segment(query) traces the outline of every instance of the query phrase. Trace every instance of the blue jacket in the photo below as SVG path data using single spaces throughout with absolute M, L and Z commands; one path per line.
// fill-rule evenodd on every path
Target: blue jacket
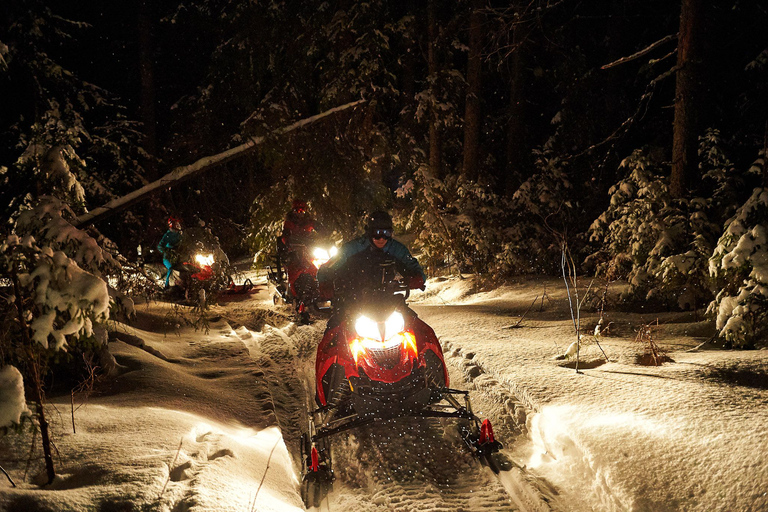
M 169 229 L 164 235 L 159 243 L 157 247 L 161 254 L 165 255 L 167 252 L 172 251 L 178 247 L 182 239 L 182 235 L 180 232 Z
M 332 283 L 338 272 L 344 269 L 345 265 L 349 258 L 373 246 L 371 240 L 366 234 L 343 245 L 336 256 L 318 270 L 317 277 L 319 283 Z M 417 260 L 413 257 L 407 247 L 396 240 L 391 238 L 382 249 L 385 253 L 393 257 L 406 273 L 403 277 L 420 276 L 425 283 L 426 281 L 426 276 Z

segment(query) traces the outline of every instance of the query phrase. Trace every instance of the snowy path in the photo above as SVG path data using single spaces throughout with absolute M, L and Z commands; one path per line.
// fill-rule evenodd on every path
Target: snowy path
M 667 350 L 674 361 L 659 367 L 640 366 L 635 359 L 644 349 L 635 340 L 635 329 L 655 318 L 653 314 L 609 312 L 618 334 L 600 341 L 611 362 L 606 362 L 594 343 L 585 347 L 582 356 L 592 364 L 579 375 L 564 362 L 555 360 L 575 337 L 563 293 L 549 292 L 554 300 L 541 313 L 531 312 L 520 329 L 509 329 L 545 284 L 524 284 L 513 289 L 478 297 L 415 306 L 421 317 L 435 328 L 448 352 L 466 359 L 464 374 L 477 375 L 473 382 L 477 388 L 487 379 L 494 390 L 504 389 L 525 404 L 530 443 L 519 446 L 513 458 L 546 486 L 547 480 L 557 487 L 569 510 L 650 511 L 711 510 L 755 512 L 768 509 L 768 465 L 762 455 L 768 448 L 764 425 L 768 422 L 768 354 L 764 351 L 689 351 L 702 341 L 703 324 L 682 315 L 666 314 L 654 335 L 659 345 Z M 488 413 L 494 420 L 506 413 L 491 402 Z M 594 314 L 582 318 L 585 333 L 597 321 Z
M 636 363 L 642 348 L 634 339 L 635 329 L 656 317 L 642 312 L 608 312 L 613 332 L 600 341 L 611 362 L 591 343 L 581 351 L 588 368 L 576 375 L 571 362 L 558 359 L 574 336 L 565 298 L 551 281 L 540 279 L 483 294 L 469 294 L 470 280 L 434 282 L 427 288 L 442 294 L 413 298 L 412 306 L 441 338 L 454 387 L 469 390 L 475 414 L 492 420 L 497 436 L 505 445 L 500 462 L 504 470 L 497 476 L 468 455 L 450 422 L 399 420 L 338 435 L 333 446 L 337 483 L 320 510 L 391 511 L 656 512 L 762 512 L 768 509 L 768 351 L 689 350 L 706 338 L 707 326 L 691 315 L 665 314 L 654 336 L 674 361 L 655 368 Z M 297 439 L 304 427 L 313 384 L 314 356 L 325 322 L 297 327 L 262 293 L 214 307 L 209 319 L 209 331 L 195 329 L 176 307 L 159 302 L 139 307 L 141 315 L 131 326 L 119 325 L 111 335 L 110 350 L 122 365 L 119 373 L 101 383 L 92 397 L 77 397 L 76 434 L 69 416 L 70 392 L 53 397 L 50 410 L 57 448 L 57 480 L 48 488 L 40 487 L 41 458 L 30 458 L 30 432 L 0 436 L 0 463 L 20 486 L 0 480 L 0 512 L 139 510 L 210 512 L 225 510 L 302 510 L 298 489 Z M 510 328 L 544 288 L 552 296 L 544 309 L 534 308 L 519 328 Z M 583 317 L 585 334 L 594 326 L 594 314 Z
M 334 465 L 337 477 L 334 489 L 320 509 L 375 511 L 383 510 L 416 511 L 492 510 L 496 511 L 531 510 L 546 510 L 538 507 L 519 508 L 515 503 L 523 504 L 527 501 L 511 497 L 507 492 L 515 486 L 505 488 L 500 479 L 471 456 L 458 436 L 455 424 L 450 422 L 405 420 L 401 419 L 339 435 L 334 441 L 333 449 Z M 298 438 L 306 424 L 306 408 L 314 391 L 314 359 L 316 345 L 322 336 L 325 320 L 319 319 L 311 325 L 297 327 L 291 324 L 281 329 L 266 325 L 258 332 L 250 332 L 246 327 L 236 327 L 233 332 L 241 339 L 258 365 L 264 371 L 272 393 L 278 418 L 287 445 L 298 462 Z M 453 383 L 461 387 L 463 375 L 458 366 L 451 370 Z

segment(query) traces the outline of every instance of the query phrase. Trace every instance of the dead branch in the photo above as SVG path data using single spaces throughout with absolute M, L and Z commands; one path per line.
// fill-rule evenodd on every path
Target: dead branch
M 79 409 L 83 404 L 79 405 L 76 409 L 74 403 L 76 394 L 85 393 L 85 398 L 83 403 L 86 403 L 89 396 L 92 391 L 97 378 L 97 373 L 99 366 L 93 364 L 92 361 L 83 354 L 83 359 L 88 372 L 88 376 L 74 388 L 71 391 L 71 418 L 73 430 L 73 434 L 76 434 L 75 415 L 75 411 Z
M 171 476 L 171 472 L 172 472 L 178 458 L 184 439 L 182 435 L 175 457 L 169 468 L 168 476 L 159 495 L 158 496 L 158 500 L 160 500 L 170 480 Z
M 538 299 L 538 294 L 534 299 L 533 301 L 520 318 L 515 324 L 505 327 L 508 328 L 518 328 L 525 317 L 534 305 Z
M 12 478 L 11 477 L 2 466 L 0 466 L 0 470 L 7 478 L 11 484 L 15 489 L 16 485 Z
M 281 438 L 279 436 L 275 443 L 270 452 L 265 470 L 259 485 L 257 489 L 253 500 L 252 505 L 249 509 L 253 512 L 255 512 L 256 501 L 261 488 L 265 479 L 268 469 L 269 469 L 271 460 L 276 447 Z
M 619 59 L 611 63 L 602 66 L 601 69 L 608 69 L 631 61 L 641 57 L 649 53 L 656 48 L 670 41 L 677 39 L 678 36 L 676 32 L 675 34 L 671 34 L 651 44 L 645 48 L 631 55 Z

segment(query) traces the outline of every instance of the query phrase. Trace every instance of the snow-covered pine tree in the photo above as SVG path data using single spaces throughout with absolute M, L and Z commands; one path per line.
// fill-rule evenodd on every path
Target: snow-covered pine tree
M 610 204 L 607 210 L 594 221 L 588 232 L 593 252 L 586 258 L 586 265 L 609 278 L 625 278 L 629 285 L 623 300 L 651 301 L 669 308 L 692 309 L 710 301 L 711 287 L 708 272 L 708 261 L 717 238 L 718 227 L 732 211 L 732 204 L 741 187 L 741 180 L 722 150 L 722 142 L 716 130 L 710 130 L 700 141 L 699 153 L 702 179 L 696 197 L 675 200 L 670 196 L 668 172 L 665 165 L 638 150 L 622 162 L 621 168 L 626 169 L 627 176 L 610 189 Z
M 768 338 L 768 188 L 756 187 L 748 199 L 725 224 L 725 228 L 709 260 L 709 273 L 715 281 L 718 292 L 708 308 L 708 314 L 716 320 L 716 327 L 720 336 L 735 347 L 765 346 Z M 749 173 L 762 174 L 766 166 L 766 155 L 764 151 L 749 169 Z
M 70 38 L 72 31 L 82 28 L 81 24 L 58 17 L 43 1 L 21 0 L 3 8 L 1 21 L 3 30 L 0 96 L 17 100 L 4 104 L 0 130 L 0 199 L 3 233 L 0 242 L 0 281 L 5 291 L 0 310 L 0 364 L 8 375 L 10 365 L 20 369 L 30 391 L 36 423 L 42 433 L 48 481 L 55 475 L 44 406 L 44 379 L 53 362 L 74 352 L 106 355 L 106 323 L 112 306 L 132 309 L 132 302 L 106 284 L 108 280 L 121 274 L 115 247 L 95 231 L 87 232 L 72 226 L 76 213 L 83 212 L 88 197 L 103 198 L 135 186 L 141 179 L 140 168 L 128 149 L 139 138 L 105 90 L 83 81 L 55 60 L 56 46 Z M 25 400 L 17 385 L 15 402 Z M 104 368 L 114 360 L 106 359 L 97 362 Z
M 86 202 L 101 203 L 139 187 L 142 183 L 143 170 L 138 160 L 142 152 L 137 124 L 126 119 L 124 110 L 109 92 L 80 78 L 76 71 L 64 67 L 55 57 L 62 46 L 73 47 L 76 41 L 74 34 L 86 28 L 84 24 L 62 18 L 52 11 L 48 4 L 39 0 L 19 0 L 8 5 L 3 11 L 3 39 L 0 43 L 5 64 L 0 82 L 0 96 L 15 99 L 4 103 L 0 124 L 0 215 L 4 219 L 13 218 L 20 209 L 30 207 L 34 198 L 52 193 L 52 187 L 58 187 L 57 195 L 68 194 L 67 201 L 77 212 L 82 212 Z M 130 214 L 121 219 L 119 232 L 123 235 L 141 230 L 141 221 Z
M 560 268 L 562 244 L 568 241 L 569 216 L 571 212 L 573 187 L 567 174 L 565 163 L 545 148 L 534 152 L 536 159 L 536 172 L 519 186 L 511 198 L 508 208 L 511 213 L 508 223 L 503 228 L 504 239 L 503 250 L 498 254 L 496 263 L 498 271 L 503 274 L 549 273 Z

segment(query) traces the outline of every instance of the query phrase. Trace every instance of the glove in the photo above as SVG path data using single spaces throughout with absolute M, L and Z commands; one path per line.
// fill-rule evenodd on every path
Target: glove
M 333 298 L 334 292 L 333 282 L 323 282 L 319 284 L 319 294 L 321 299 L 325 300 L 329 300 Z
M 407 281 L 409 289 L 418 289 L 425 290 L 425 285 L 424 281 L 422 277 L 418 275 L 408 277 Z

